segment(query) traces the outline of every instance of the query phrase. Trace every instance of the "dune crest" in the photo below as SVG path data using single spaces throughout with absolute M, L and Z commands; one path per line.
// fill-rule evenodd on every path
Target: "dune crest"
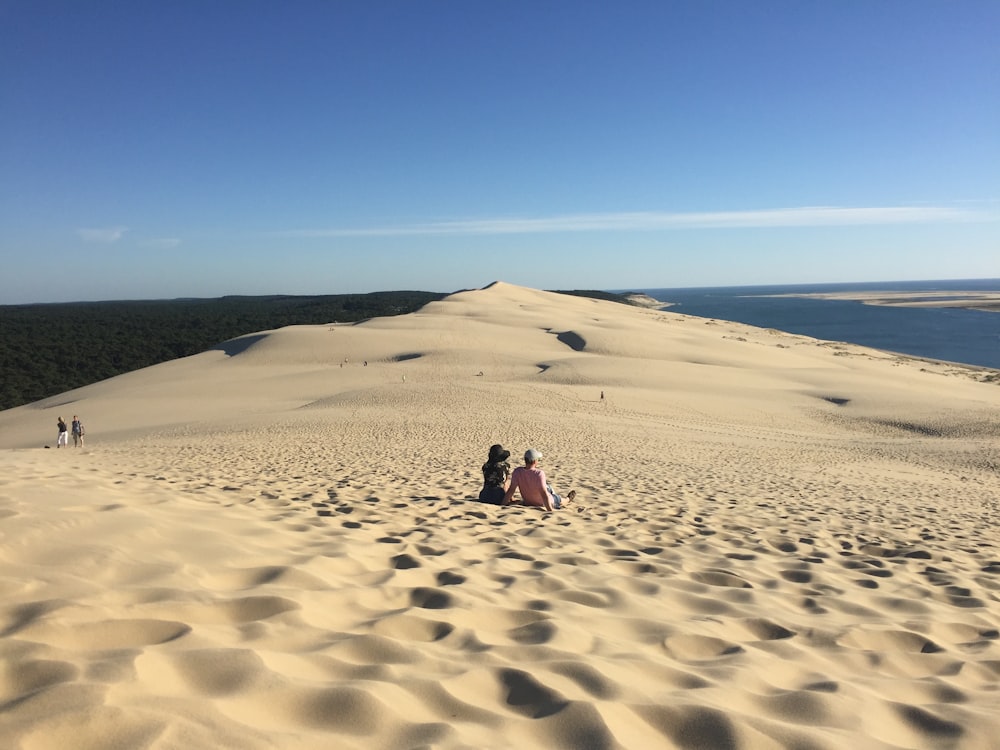
M 733 324 L 497 283 L 457 293 L 409 315 L 348 325 L 302 326 L 248 334 L 201 354 L 132 373 L 0 414 L 0 732 L 10 747 L 468 748 L 896 748 L 989 750 L 1000 730 L 1000 534 L 998 530 L 1000 391 L 976 370 Z M 576 506 L 552 514 L 476 503 L 486 451 L 499 441 L 517 458 L 529 446 L 544 451 L 543 467 L 557 490 L 577 489 Z M 56 417 L 79 413 L 88 427 L 87 448 L 53 450 Z

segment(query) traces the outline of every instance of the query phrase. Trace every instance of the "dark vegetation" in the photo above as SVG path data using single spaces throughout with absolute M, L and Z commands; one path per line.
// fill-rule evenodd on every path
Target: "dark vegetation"
M 205 351 L 237 336 L 292 325 L 359 321 L 369 318 L 413 312 L 429 302 L 443 298 L 444 294 L 414 291 L 399 291 L 349 295 L 301 296 L 232 296 L 213 299 L 89 302 L 0 306 L 0 410 L 11 408 L 147 366 Z
M 561 294 L 563 294 L 611 301 L 628 304 L 631 304 L 627 298 L 622 294 L 601 291 L 599 290 L 551 290 Z
M 289 326 L 355 321 L 414 312 L 429 302 L 443 298 L 446 294 L 415 291 L 398 291 L 363 294 L 308 296 L 231 296 L 209 299 L 88 302 L 0 306 L 0 410 L 12 408 L 137 369 L 206 351 L 237 336 Z M 573 290 L 560 293 L 624 302 L 624 296 L 605 292 Z

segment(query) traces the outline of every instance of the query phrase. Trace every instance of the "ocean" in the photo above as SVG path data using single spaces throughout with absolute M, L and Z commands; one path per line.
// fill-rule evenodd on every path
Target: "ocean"
M 1000 291 L 1000 279 L 954 281 L 895 282 L 815 285 L 661 289 L 635 289 L 665 303 L 674 303 L 668 310 L 688 315 L 733 321 L 828 340 L 845 342 L 921 357 L 1000 369 L 1000 312 L 953 308 L 912 308 L 866 305 L 859 301 L 770 296 L 779 295 L 829 293 L 902 292 L 911 293 L 951 291 L 968 292 Z

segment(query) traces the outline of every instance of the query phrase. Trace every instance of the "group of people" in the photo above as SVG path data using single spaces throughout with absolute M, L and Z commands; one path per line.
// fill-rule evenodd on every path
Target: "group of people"
M 481 502 L 502 506 L 515 504 L 514 497 L 516 491 L 520 492 L 520 504 L 542 508 L 548 511 L 564 507 L 575 499 L 576 492 L 572 489 L 564 498 L 554 492 L 539 464 L 543 456 L 541 452 L 533 448 L 527 450 L 524 455 L 524 466 L 518 467 L 512 471 L 509 462 L 510 452 L 497 444 L 490 448 L 488 459 L 482 468 L 484 479 L 484 485 L 479 496 Z
M 83 447 L 85 430 L 82 423 L 75 414 L 72 419 L 71 426 L 74 447 Z M 66 423 L 60 415 L 57 419 L 58 434 L 56 448 L 68 446 L 68 431 Z

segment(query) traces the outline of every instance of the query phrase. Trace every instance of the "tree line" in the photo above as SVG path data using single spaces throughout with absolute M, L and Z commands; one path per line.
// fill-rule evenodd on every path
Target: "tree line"
M 137 369 L 201 352 L 240 335 L 292 325 L 360 321 L 368 318 L 410 313 L 446 295 L 415 290 L 364 294 L 308 296 L 232 296 L 210 299 L 86 302 L 0 306 L 0 410 L 32 402 Z
M 0 306 L 0 410 L 8 409 L 141 368 L 206 351 L 223 342 L 241 335 L 288 326 L 350 322 L 414 312 L 432 301 L 442 299 L 446 294 L 416 291 L 395 291 L 358 294 L 306 296 L 231 296 L 210 299 L 86 302 Z M 564 293 L 624 301 L 620 295 L 577 290 Z

